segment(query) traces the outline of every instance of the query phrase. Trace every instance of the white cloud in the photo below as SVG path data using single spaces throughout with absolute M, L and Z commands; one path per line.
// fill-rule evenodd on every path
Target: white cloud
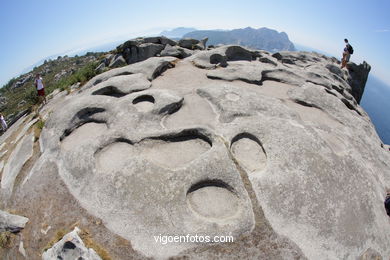
M 377 30 L 376 30 L 373 32 L 380 33 L 390 32 L 390 30 L 388 29 L 379 29 Z

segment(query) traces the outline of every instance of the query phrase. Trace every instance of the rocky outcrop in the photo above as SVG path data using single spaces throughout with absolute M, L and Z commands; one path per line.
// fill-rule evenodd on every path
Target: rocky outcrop
M 103 65 L 111 67 L 119 67 L 125 65 L 125 63 L 130 64 L 146 60 L 151 57 L 160 56 L 171 56 L 179 58 L 184 58 L 192 55 L 194 50 L 204 50 L 206 47 L 207 38 L 201 40 L 191 39 L 189 38 L 183 39 L 178 42 L 167 38 L 163 36 L 158 36 L 154 37 L 138 38 L 127 41 L 116 48 L 117 55 L 108 56 L 99 66 L 99 70 L 103 69 Z M 114 63 L 117 59 L 121 59 L 119 63 Z
M 86 248 L 82 240 L 78 234 L 81 231 L 76 227 L 73 231 L 67 234 L 51 248 L 44 252 L 42 256 L 42 260 L 65 259 L 73 259 L 94 260 L 102 260 L 92 248 Z
M 39 230 L 49 227 L 53 236 L 58 228 L 74 226 L 75 222 L 89 227 L 96 238 L 115 259 L 144 258 L 165 259 L 171 257 L 194 259 L 234 258 L 239 259 L 352 259 L 373 255 L 388 258 L 390 254 L 388 246 L 390 224 L 382 203 L 390 178 L 389 171 L 390 153 L 383 148 L 370 119 L 358 103 L 355 87 L 351 82 L 363 82 L 356 74 L 358 70 L 341 70 L 337 60 L 316 53 L 300 52 L 282 52 L 274 54 L 231 45 L 205 50 L 195 50 L 188 58 L 156 57 L 105 72 L 93 78 L 78 91 L 54 99 L 41 111 L 47 119 L 39 137 L 40 154 L 36 154 L 28 161 L 33 165 L 27 175 L 12 174 L 20 179 L 7 187 L 12 197 L 2 197 L 4 203 L 23 212 L 30 212 L 31 229 L 23 229 L 27 254 L 35 248 L 41 248 L 51 239 Z M 234 237 L 234 243 L 164 242 L 168 235 L 186 236 L 226 236 Z M 62 239 L 50 257 L 56 257 L 67 250 L 66 238 Z M 162 44 L 160 38 L 152 38 L 141 44 Z M 363 64 L 360 71 L 368 74 L 368 66 Z M 43 219 L 47 226 L 40 228 Z M 71 247 L 78 248 L 73 241 Z
M 115 55 L 112 59 L 112 60 L 108 66 L 111 68 L 115 68 L 120 67 L 127 65 L 126 61 L 122 55 Z M 96 70 L 100 70 L 103 68 L 99 67 L 101 68 L 96 68 Z
M 206 37 L 201 40 L 194 39 L 190 38 L 184 38 L 180 40 L 179 39 L 178 45 L 181 47 L 192 50 L 198 49 L 200 50 L 204 50 L 206 47 L 206 43 L 208 40 L 208 38 Z
M 167 44 L 173 46 L 177 44 L 175 41 L 169 39 L 162 36 L 158 36 L 160 37 L 155 37 L 139 38 L 132 40 L 130 40 L 117 47 L 116 51 L 123 56 L 128 65 L 133 63 L 142 61 L 155 56 L 161 52 Z
M 25 217 L 16 215 L 0 210 L 0 232 L 8 231 L 14 233 L 18 232 L 24 228 L 29 219 Z
M 1 96 L 0 97 L 0 110 L 4 109 L 4 108 L 7 103 L 7 99 L 5 97 Z
M 33 77 L 34 77 L 32 73 L 29 73 L 27 74 L 22 77 L 16 82 L 11 86 L 11 89 L 16 89 L 21 87 L 27 82 L 33 79 Z
M 279 52 L 272 55 L 274 57 L 284 64 L 290 65 L 294 65 L 296 66 L 286 70 L 275 71 L 268 71 L 264 72 L 265 76 L 272 78 L 274 74 L 276 78 L 283 78 L 279 81 L 297 85 L 302 84 L 304 81 L 325 86 L 329 89 L 333 89 L 345 96 L 346 99 L 351 100 L 351 96 L 353 96 L 355 102 L 359 103 L 363 94 L 365 85 L 371 68 L 370 65 L 365 62 L 359 65 L 351 62 L 348 63 L 348 72 L 339 68 L 339 62 L 334 58 L 329 58 L 323 55 L 315 55 L 305 52 Z M 322 59 L 329 61 L 332 61 L 332 63 L 323 64 L 323 66 L 318 66 Z M 324 72 L 324 66 L 332 73 L 328 76 Z M 297 71 L 295 68 L 301 68 Z M 280 75 L 275 75 L 276 72 Z M 332 83 L 337 81 L 337 84 Z
M 177 46 L 166 45 L 164 49 L 164 50 L 161 51 L 160 55 L 163 56 L 170 56 L 180 58 L 180 59 L 188 57 L 192 55 L 193 53 L 193 51 Z
M 365 62 L 359 65 L 354 64 L 356 63 L 349 62 L 347 66 L 350 76 L 348 79 L 348 83 L 351 85 L 352 89 L 352 93 L 351 93 L 358 103 L 360 103 L 361 98 L 362 98 L 365 86 L 371 67 L 370 65 Z

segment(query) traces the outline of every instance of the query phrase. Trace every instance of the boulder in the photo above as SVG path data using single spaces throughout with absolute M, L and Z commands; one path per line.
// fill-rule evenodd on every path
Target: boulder
M 258 55 L 257 53 L 243 48 L 244 47 L 238 46 L 233 45 L 231 46 L 224 46 L 210 50 L 194 54 L 191 58 L 195 66 L 208 69 L 214 68 L 218 65 L 223 66 L 227 66 L 227 61 L 232 61 L 245 60 L 250 61 L 255 60 Z
M 183 48 L 176 46 L 166 45 L 164 49 L 164 50 L 161 51 L 160 55 L 163 56 L 170 56 L 180 58 L 180 59 L 188 57 L 192 55 L 193 51 Z
M 97 260 L 101 260 L 98 254 L 91 248 L 86 248 L 83 241 L 78 234 L 81 231 L 76 227 L 73 231 L 67 234 L 51 248 L 44 252 L 42 256 L 43 260 L 63 259 L 65 260 L 70 259 Z
M 208 39 L 209 38 L 205 38 L 201 40 L 200 41 L 195 39 L 189 38 L 186 38 L 179 40 L 178 44 L 179 46 L 187 49 L 194 50 L 198 49 L 201 50 L 205 50 L 206 48 L 206 43 Z
M 167 38 L 163 36 L 157 36 L 155 37 L 149 37 L 143 38 L 143 43 L 151 43 L 167 45 L 167 44 L 173 46 L 177 45 L 177 42 L 168 38 Z
M 0 210 L 0 232 L 8 231 L 14 233 L 18 232 L 25 227 L 26 223 L 30 220 L 28 218 L 21 216 L 16 215 Z
M 206 44 L 208 40 L 207 36 L 206 38 L 204 38 L 201 40 L 199 42 L 196 46 L 197 46 L 197 49 L 204 50 L 206 49 Z
M 112 59 L 112 60 L 109 65 L 110 68 L 113 68 L 122 67 L 126 65 L 127 65 L 126 61 L 122 55 L 115 55 Z
M 97 66 L 95 70 L 98 74 L 103 72 L 106 67 L 106 64 L 107 63 L 103 62 Z

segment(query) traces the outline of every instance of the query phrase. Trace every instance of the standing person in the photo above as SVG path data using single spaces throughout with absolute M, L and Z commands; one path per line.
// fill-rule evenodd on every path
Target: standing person
M 388 190 L 387 193 L 384 204 L 385 204 L 385 207 L 387 215 L 390 217 L 390 190 Z
M 43 82 L 43 80 L 39 73 L 37 74 L 36 75 L 35 84 L 36 90 L 37 88 L 39 101 L 41 103 L 43 99 L 43 104 L 46 104 L 46 99 L 44 87 Z
M 7 124 L 2 113 L 0 113 L 0 119 L 2 127 L 2 130 L 5 131 L 7 130 Z
M 344 39 L 344 41 L 346 45 L 343 51 L 343 55 L 341 67 L 342 68 L 346 67 L 347 63 L 350 59 L 350 55 L 353 54 L 353 49 L 351 45 L 349 44 L 348 39 Z

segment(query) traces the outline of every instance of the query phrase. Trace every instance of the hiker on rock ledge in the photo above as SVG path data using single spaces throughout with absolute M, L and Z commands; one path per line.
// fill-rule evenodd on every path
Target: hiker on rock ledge
M 350 59 L 350 55 L 354 53 L 352 46 L 349 44 L 348 39 L 344 39 L 344 41 L 346 45 L 343 51 L 343 54 L 341 68 L 347 67 L 346 66 Z
M 44 87 L 43 82 L 43 80 L 39 73 L 37 75 L 36 73 L 35 86 L 38 92 L 38 97 L 40 104 L 43 100 L 43 104 L 46 104 L 46 99 Z

